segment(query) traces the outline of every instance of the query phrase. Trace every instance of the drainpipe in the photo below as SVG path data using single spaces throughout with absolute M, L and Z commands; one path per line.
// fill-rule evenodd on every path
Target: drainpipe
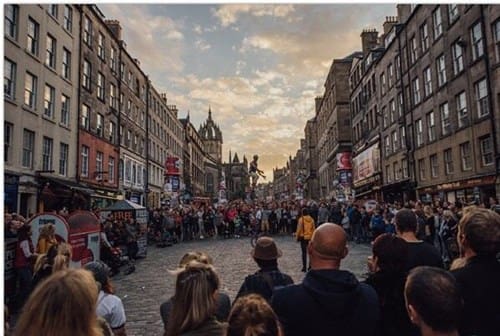
M 82 30 L 83 8 L 86 5 L 77 5 L 80 13 L 79 36 L 79 42 L 78 65 L 78 79 L 77 86 L 78 84 L 77 113 L 77 133 L 76 166 L 76 170 L 75 174 L 76 182 L 79 183 L 80 181 L 80 138 L 81 130 L 80 132 L 81 104 L 81 84 L 82 76 L 81 72 L 82 62 Z
M 149 76 L 146 76 L 147 80 L 146 89 L 146 115 L 145 119 L 146 129 L 145 148 L 146 152 L 146 176 L 144 177 L 145 181 L 145 192 L 146 196 L 145 199 L 145 203 L 146 209 L 148 206 L 148 202 L 149 192 L 148 194 L 149 186 L 149 131 L 150 125 L 148 124 L 149 116 L 150 94 L 150 87 L 151 83 L 149 79 Z

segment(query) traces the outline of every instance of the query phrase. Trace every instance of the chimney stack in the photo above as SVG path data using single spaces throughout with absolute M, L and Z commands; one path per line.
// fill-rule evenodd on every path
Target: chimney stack
M 164 103 L 167 104 L 167 94 L 165 93 L 161 93 L 160 96 Z
M 383 25 L 384 35 L 386 35 L 390 32 L 394 25 L 398 24 L 398 17 L 396 16 L 388 16 L 387 15 L 386 20 Z
M 116 20 L 105 20 L 105 22 L 109 29 L 110 29 L 117 40 L 120 41 L 122 40 L 121 35 L 122 27 L 121 29 L 120 21 Z
M 371 50 L 377 47 L 378 43 L 378 33 L 376 29 L 364 29 L 361 34 L 362 46 L 363 57 L 366 57 L 370 51 Z

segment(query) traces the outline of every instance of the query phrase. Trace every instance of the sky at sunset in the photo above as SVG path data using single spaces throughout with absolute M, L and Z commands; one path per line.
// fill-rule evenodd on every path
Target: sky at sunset
M 285 166 L 289 155 L 294 156 L 304 135 L 305 122 L 314 116 L 314 98 L 324 93 L 324 82 L 333 59 L 342 58 L 361 48 L 360 32 L 365 28 L 377 28 L 380 32 L 386 16 L 396 16 L 396 4 L 357 4 L 353 5 L 331 4 L 306 5 L 302 4 L 226 4 L 222 5 L 162 4 L 139 5 L 114 3 L 98 5 L 107 19 L 118 19 L 123 27 L 122 36 L 132 57 L 139 59 L 142 67 L 158 91 L 167 93 L 168 103 L 177 105 L 180 117 L 185 117 L 188 111 L 196 129 L 207 118 L 210 105 L 214 121 L 219 124 L 224 137 L 223 160 L 228 161 L 229 151 L 237 152 L 241 160 L 244 154 L 249 158 L 259 153 L 259 167 L 272 179 L 272 169 Z

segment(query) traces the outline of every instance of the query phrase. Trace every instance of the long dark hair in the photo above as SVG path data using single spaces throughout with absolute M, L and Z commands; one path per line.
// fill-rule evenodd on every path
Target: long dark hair
M 29 240 L 31 240 L 30 234 L 30 230 L 31 228 L 29 225 L 25 224 L 19 228 L 17 232 L 18 236 L 18 241 Z

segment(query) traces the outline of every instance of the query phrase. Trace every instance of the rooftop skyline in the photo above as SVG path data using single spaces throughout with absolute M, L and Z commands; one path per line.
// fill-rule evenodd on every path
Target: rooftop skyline
M 380 31 L 386 16 L 395 16 L 396 4 L 319 4 L 315 5 L 285 4 L 270 5 L 228 4 L 181 5 L 165 4 L 140 5 L 138 4 L 98 4 L 106 18 L 119 20 L 123 29 L 122 36 L 131 55 L 140 60 L 141 66 L 159 92 L 167 92 L 168 103 L 177 105 L 181 119 L 189 112 L 191 121 L 197 129 L 207 118 L 210 105 L 214 121 L 221 127 L 224 140 L 222 158 L 228 160 L 230 150 L 242 159 L 245 154 L 249 160 L 255 154 L 259 154 L 259 166 L 271 181 L 273 168 L 285 166 L 289 156 L 294 156 L 304 135 L 305 122 L 314 116 L 314 98 L 323 94 L 325 80 L 333 59 L 342 58 L 361 49 L 360 32 L 366 28 L 376 28 Z

